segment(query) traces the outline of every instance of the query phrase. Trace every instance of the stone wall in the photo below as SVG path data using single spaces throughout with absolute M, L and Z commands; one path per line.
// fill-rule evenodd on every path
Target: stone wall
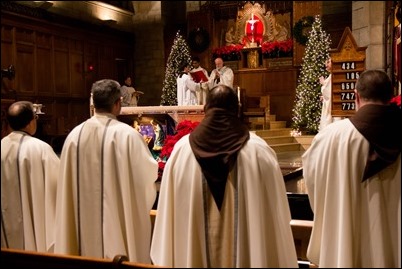
M 366 55 L 366 69 L 385 69 L 385 52 L 384 37 L 385 33 L 384 29 L 385 13 L 385 1 L 353 1 L 352 8 L 352 32 L 358 46 L 363 47 L 367 46 Z

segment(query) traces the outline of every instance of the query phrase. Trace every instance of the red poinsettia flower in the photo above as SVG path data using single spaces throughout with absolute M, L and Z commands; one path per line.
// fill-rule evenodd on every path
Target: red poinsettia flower
M 401 107 L 401 96 L 400 94 L 394 97 L 390 100 L 390 103 L 393 103 L 400 107 Z
M 170 135 L 166 136 L 161 152 L 158 159 L 158 180 L 161 180 L 164 168 L 167 160 L 170 156 L 176 143 L 184 136 L 190 133 L 198 126 L 199 122 L 193 122 L 186 120 L 185 120 L 181 122 L 176 126 L 176 134 L 174 135 Z
M 237 60 L 240 59 L 241 55 L 241 50 L 243 49 L 243 45 L 241 44 L 237 44 L 235 45 L 229 45 L 214 49 L 212 53 L 213 53 L 214 58 L 220 57 L 225 60 L 225 59 L 229 59 L 233 58 L 233 60 Z
M 273 52 L 276 51 L 287 53 L 291 52 L 293 49 L 293 40 L 291 39 L 287 39 L 289 40 L 282 41 L 264 42 L 261 46 L 263 55 L 264 54 L 268 54 Z

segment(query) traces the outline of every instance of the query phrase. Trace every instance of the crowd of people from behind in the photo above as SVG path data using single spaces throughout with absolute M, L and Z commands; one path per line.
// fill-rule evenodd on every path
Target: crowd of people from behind
M 68 133 L 59 158 L 48 144 L 33 137 L 37 127 L 37 115 L 31 101 L 17 101 L 7 109 L 6 117 L 12 132 L 1 140 L 1 246 L 7 248 L 112 259 L 117 255 L 126 255 L 130 261 L 172 267 L 299 267 L 290 223 L 291 217 L 284 181 L 275 151 L 265 141 L 249 130 L 239 118 L 239 104 L 237 95 L 233 90 L 233 71 L 223 65 L 222 59 L 215 59 L 216 68 L 205 82 L 212 84 L 205 100 L 205 117 L 193 131 L 179 140 L 165 166 L 160 188 L 155 225 L 153 232 L 150 215 L 157 193 L 155 182 L 158 177 L 158 165 L 141 134 L 131 126 L 118 120 L 123 100 L 123 90 L 118 81 L 104 79 L 94 82 L 91 90 L 95 114 Z M 390 104 L 393 93 L 390 78 L 383 70 L 366 70 L 358 78 L 355 89 L 357 110 L 355 115 L 329 124 L 316 135 L 311 146 L 303 155 L 303 173 L 311 206 L 314 213 L 314 222 L 307 255 L 309 260 L 320 267 L 381 267 L 392 268 L 401 266 L 401 185 L 401 129 L 394 127 L 401 122 L 401 108 Z M 183 77 L 189 73 L 189 65 L 183 66 Z

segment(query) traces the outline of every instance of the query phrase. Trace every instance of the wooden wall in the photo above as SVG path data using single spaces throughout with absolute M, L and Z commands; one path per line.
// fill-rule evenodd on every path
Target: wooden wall
M 132 50 L 134 40 L 132 36 L 115 31 L 111 31 L 105 27 L 101 28 L 82 24 L 80 27 L 68 26 L 67 22 L 63 24 L 52 22 L 43 18 L 30 17 L 1 10 L 1 66 L 3 70 L 11 64 L 14 65 L 16 71 L 14 79 L 2 78 L 2 89 L 1 98 L 11 100 L 27 100 L 44 105 L 42 111 L 46 114 L 40 116 L 37 136 L 45 139 L 51 136 L 58 136 L 67 134 L 71 129 L 89 117 L 89 99 L 92 82 L 102 78 L 111 78 L 121 82 L 121 78 L 125 73 L 132 72 L 133 54 Z M 4 113 L 6 106 L 2 106 L 2 122 Z M 93 66 L 93 71 L 88 67 Z
M 270 105 L 269 109 L 271 115 L 276 115 L 276 119 L 282 121 L 287 121 L 288 125 L 290 124 L 292 115 L 292 109 L 294 104 L 295 92 L 299 71 L 300 70 L 292 65 L 292 58 L 280 58 L 276 59 L 263 59 L 263 66 L 257 69 L 240 68 L 234 71 L 235 76 L 234 87 L 238 86 L 243 90 L 244 90 L 247 97 L 252 97 L 270 95 Z

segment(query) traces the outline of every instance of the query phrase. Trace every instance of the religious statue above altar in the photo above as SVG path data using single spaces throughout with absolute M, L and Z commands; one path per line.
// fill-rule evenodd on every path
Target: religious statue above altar
M 266 10 L 265 5 L 262 6 L 258 3 L 247 2 L 242 8 L 239 8 L 236 20 L 234 24 L 228 24 L 225 39 L 226 45 L 230 44 L 234 45 L 239 44 L 243 44 L 245 48 L 260 47 L 263 42 L 285 41 L 290 38 L 291 29 L 290 19 L 291 15 L 290 12 L 286 13 L 275 13 L 271 10 Z

